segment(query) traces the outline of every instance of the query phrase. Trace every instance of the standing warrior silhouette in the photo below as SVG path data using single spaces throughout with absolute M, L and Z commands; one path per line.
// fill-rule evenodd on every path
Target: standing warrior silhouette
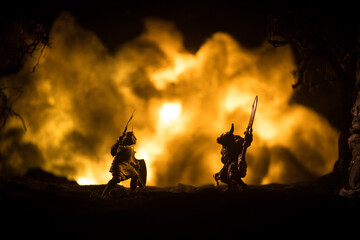
M 224 183 L 228 184 L 228 190 L 233 191 L 235 186 L 243 188 L 247 186 L 243 181 L 242 178 L 246 176 L 247 164 L 245 160 L 245 156 L 247 148 L 251 145 L 253 138 L 252 131 L 252 127 L 254 119 L 258 100 L 257 95 L 252 106 L 252 110 L 248 126 L 244 134 L 245 134 L 244 138 L 238 135 L 234 135 L 234 124 L 232 123 L 230 131 L 222 135 L 217 139 L 217 143 L 222 144 L 221 155 L 222 155 L 221 160 L 224 165 L 222 169 L 217 173 L 213 175 L 216 182 L 217 186 L 219 186 L 219 180 Z

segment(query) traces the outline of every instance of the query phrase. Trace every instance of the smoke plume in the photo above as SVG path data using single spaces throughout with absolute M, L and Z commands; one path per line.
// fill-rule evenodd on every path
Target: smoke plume
M 186 184 L 199 185 L 213 182 L 212 175 L 222 168 L 220 151 L 221 146 L 216 143 L 216 138 L 230 129 L 231 123 L 235 123 L 235 133 L 242 136 L 248 122 L 254 97 L 259 95 L 259 102 L 253 128 L 254 140 L 247 153 L 248 173 L 244 181 L 250 184 L 263 184 L 272 182 L 287 183 L 311 179 L 331 171 L 337 156 L 337 146 L 338 132 L 332 128 L 326 120 L 311 110 L 303 106 L 289 103 L 291 96 L 293 79 L 291 73 L 295 68 L 290 48 L 274 48 L 265 43 L 261 48 L 254 50 L 245 49 L 227 33 L 219 32 L 208 37 L 194 55 L 184 48 L 182 36 L 173 23 L 157 19 L 145 19 L 143 33 L 119 47 L 117 54 L 110 54 L 95 34 L 81 27 L 69 13 L 62 13 L 54 23 L 50 35 L 51 44 L 36 71 L 32 73 L 33 60 L 29 59 L 23 71 L 6 79 L 7 84 L 23 87 L 23 95 L 14 105 L 14 109 L 22 115 L 28 127 L 28 132 L 19 133 L 20 122 L 13 118 L 2 132 L 0 137 L 10 143 L 7 148 L 3 143 L 1 150 L 2 172 L 7 168 L 24 170 L 35 165 L 39 166 L 48 171 L 74 179 L 81 183 L 105 183 L 112 177 L 108 171 L 111 163 L 110 147 L 121 133 L 132 112 L 137 109 L 128 129 L 133 128 L 138 141 L 135 147 L 138 158 L 144 158 L 148 167 L 148 184 L 160 186 L 174 185 L 180 182 Z M 18 164 L 7 164 L 14 161 Z

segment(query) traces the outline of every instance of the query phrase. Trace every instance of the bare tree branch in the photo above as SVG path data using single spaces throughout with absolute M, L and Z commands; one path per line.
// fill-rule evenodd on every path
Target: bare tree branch
M 22 21 L 13 23 L 16 28 L 11 29 L 3 33 L 4 35 L 9 34 L 13 37 L 9 39 L 16 39 L 15 42 L 0 37 L 0 52 L 2 59 L 0 67 L 0 80 L 4 76 L 15 73 L 21 69 L 25 60 L 25 57 L 28 56 L 35 59 L 36 62 L 32 69 L 33 73 L 39 65 L 40 59 L 43 55 L 45 50 L 49 45 L 48 31 L 44 27 L 44 26 L 32 20 L 24 19 Z M 23 118 L 20 114 L 13 110 L 13 104 L 18 100 L 23 90 L 19 87 L 9 86 L 0 87 L 0 129 L 4 127 L 9 117 L 16 117 L 21 120 L 25 131 L 27 129 Z M 10 101 L 10 96 L 5 92 L 10 89 L 16 91 L 17 95 Z

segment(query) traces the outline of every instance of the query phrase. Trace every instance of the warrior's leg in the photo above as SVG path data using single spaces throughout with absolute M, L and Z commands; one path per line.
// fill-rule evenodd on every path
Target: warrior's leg
M 135 191 L 140 181 L 139 182 L 139 178 L 136 174 L 135 176 L 131 178 L 130 185 L 130 187 L 131 191 Z
M 219 186 L 219 182 L 217 181 L 220 181 L 224 183 L 228 183 L 228 179 L 227 166 L 224 165 L 222 169 L 217 173 L 216 172 L 213 176 L 215 181 L 216 181 L 216 185 Z
M 145 183 L 142 182 L 139 176 L 137 183 L 138 181 L 138 184 L 136 184 L 140 187 L 138 188 L 144 188 L 145 187 Z
M 219 182 L 218 182 L 220 179 L 220 173 L 215 173 L 213 176 L 213 177 L 216 182 L 216 186 L 219 186 Z
M 117 183 L 120 183 L 120 177 L 117 177 L 113 176 L 113 177 L 108 183 L 102 194 L 102 197 L 107 197 L 112 189 L 116 186 Z
M 247 184 L 240 178 L 238 178 L 236 182 L 236 183 L 240 188 L 241 189 L 246 189 L 247 188 Z
M 240 179 L 239 174 L 237 170 L 236 165 L 235 163 L 231 163 L 228 168 L 228 191 L 234 191 L 236 186 L 236 185 L 240 183 L 240 180 L 242 183 L 241 177 Z
M 233 192 L 234 190 L 234 183 L 232 179 L 230 177 L 228 184 L 228 190 L 229 192 Z

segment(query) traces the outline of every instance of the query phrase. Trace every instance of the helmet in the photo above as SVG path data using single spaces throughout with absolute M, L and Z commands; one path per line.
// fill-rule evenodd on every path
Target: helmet
M 234 133 L 233 135 L 234 129 L 234 124 L 232 123 L 230 131 L 224 134 L 223 134 L 218 138 L 217 139 L 217 143 L 221 144 L 222 145 L 226 145 L 230 144 L 234 142 Z
M 128 131 L 130 132 L 126 132 L 125 138 L 123 142 L 123 145 L 131 145 L 136 144 L 137 138 L 135 136 L 133 131 Z

